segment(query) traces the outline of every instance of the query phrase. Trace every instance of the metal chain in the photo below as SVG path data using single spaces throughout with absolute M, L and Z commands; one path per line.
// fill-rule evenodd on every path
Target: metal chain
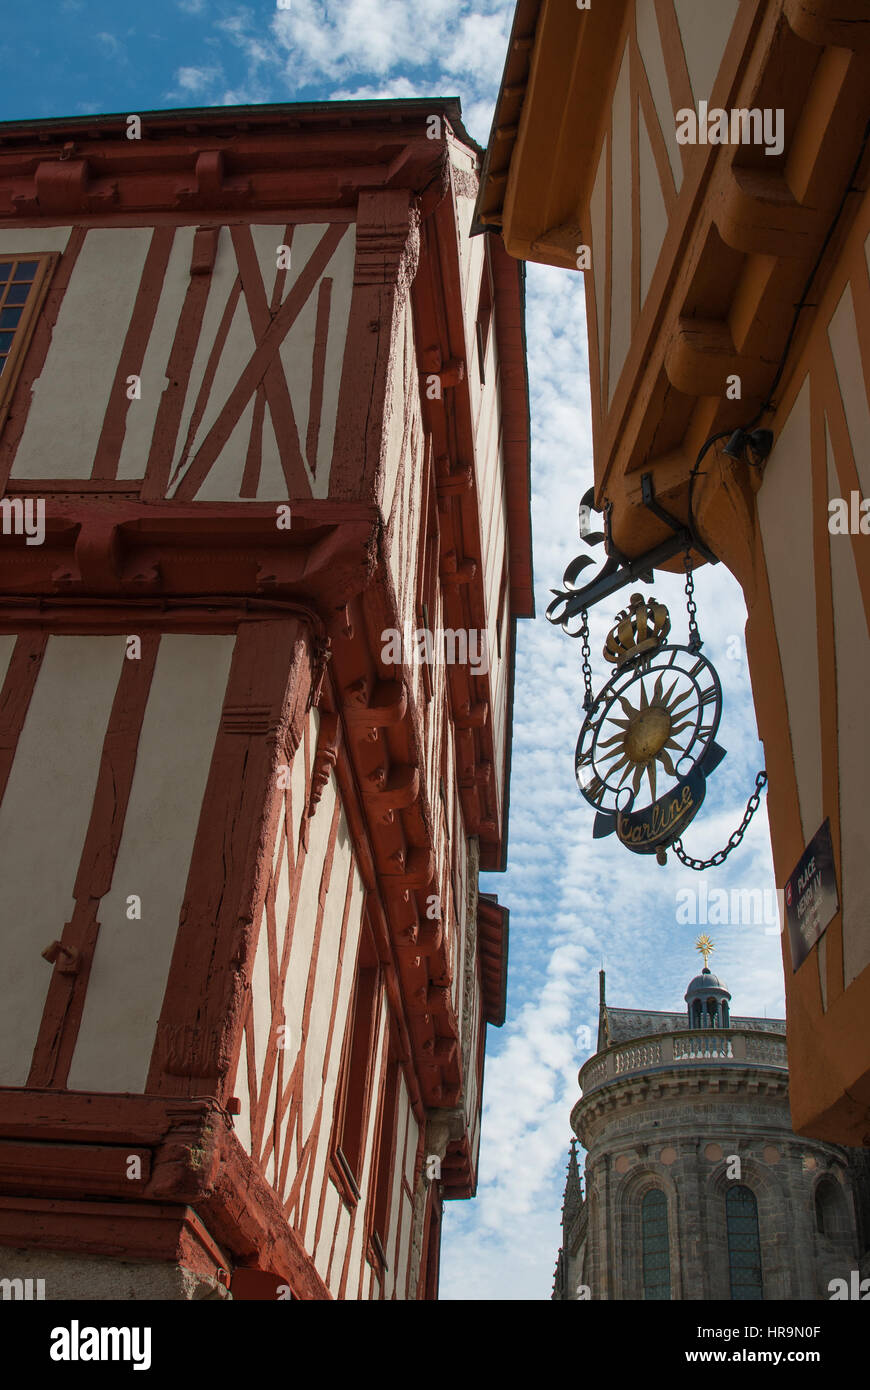
M 685 587 L 687 603 L 689 635 L 688 649 L 695 653 L 699 652 L 703 644 L 699 631 L 696 617 L 697 607 L 694 598 L 694 584 L 692 568 L 691 549 L 687 547 L 685 555 Z
M 694 859 L 683 850 L 681 839 L 675 840 L 672 847 L 681 863 L 693 870 L 700 871 L 719 866 L 724 863 L 731 851 L 739 845 L 752 818 L 760 803 L 761 793 L 768 780 L 766 770 L 762 770 L 756 775 L 755 790 L 749 799 L 740 825 L 730 836 L 727 846 L 705 861 Z
M 583 708 L 589 714 L 594 706 L 594 699 L 592 691 L 588 619 L 588 611 L 583 609 L 581 615 L 581 625 L 579 633 L 581 639 L 581 648 L 582 670 L 584 681 L 584 693 Z

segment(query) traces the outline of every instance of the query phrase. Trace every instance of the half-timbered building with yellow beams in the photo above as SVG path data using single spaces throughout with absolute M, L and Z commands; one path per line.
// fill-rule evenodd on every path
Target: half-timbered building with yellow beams
M 668 525 L 645 501 L 641 478 L 650 475 L 657 504 L 684 523 L 741 582 L 748 611 L 747 648 L 769 783 L 768 805 L 777 885 L 784 888 L 821 826 L 830 825 L 838 909 L 803 955 L 783 932 L 793 1122 L 805 1134 L 854 1145 L 870 1142 L 870 834 L 867 811 L 870 572 L 870 274 L 870 13 L 865 0 L 599 0 L 585 6 L 562 0 L 519 0 L 477 210 L 477 228 L 499 231 L 510 254 L 585 274 L 597 507 L 606 512 L 611 550 L 635 560 L 668 538 Z M 771 430 L 773 447 L 753 448 L 753 431 Z M 683 567 L 679 553 L 665 567 Z

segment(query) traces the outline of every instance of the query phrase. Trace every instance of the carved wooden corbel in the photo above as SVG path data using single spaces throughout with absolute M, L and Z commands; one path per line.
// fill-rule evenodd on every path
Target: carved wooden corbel
M 337 714 L 321 713 L 319 732 L 312 776 L 312 782 L 307 814 L 309 819 L 313 816 L 337 760 L 341 736 L 339 721 Z

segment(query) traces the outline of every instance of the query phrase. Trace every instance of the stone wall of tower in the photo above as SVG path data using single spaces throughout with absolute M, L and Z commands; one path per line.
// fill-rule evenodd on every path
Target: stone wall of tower
M 849 1150 L 797 1136 L 792 1130 L 785 1070 L 717 1064 L 633 1076 L 596 1089 L 577 1104 L 571 1121 L 586 1150 L 585 1222 L 575 1215 L 566 1234 L 557 1298 L 643 1299 L 641 1203 L 646 1191 L 658 1187 L 667 1197 L 672 1300 L 727 1300 L 731 1298 L 725 1200 L 729 1186 L 737 1181 L 751 1189 L 757 1201 L 764 1299 L 769 1300 L 809 1300 L 830 1298 L 829 1282 L 862 1267 L 869 1236 L 861 1212 L 864 1178 L 860 1164 Z M 827 1210 L 840 1216 L 828 1235 L 817 1229 L 817 1193 L 827 1193 Z

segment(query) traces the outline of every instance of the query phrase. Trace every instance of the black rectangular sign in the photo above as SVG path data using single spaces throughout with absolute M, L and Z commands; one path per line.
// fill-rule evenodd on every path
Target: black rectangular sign
M 785 886 L 784 893 L 785 909 L 789 930 L 794 971 L 798 969 L 839 909 L 839 904 L 829 820 L 826 819 L 806 848 Z

